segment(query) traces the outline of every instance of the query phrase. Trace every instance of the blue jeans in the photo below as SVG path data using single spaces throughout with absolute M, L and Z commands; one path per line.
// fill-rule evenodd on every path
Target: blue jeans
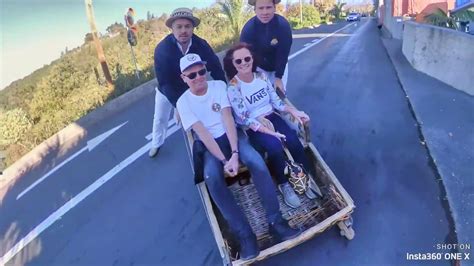
M 235 199 L 232 193 L 227 186 L 225 180 L 223 166 L 221 162 L 208 151 L 204 152 L 204 175 L 206 184 L 212 198 L 229 225 L 232 231 L 242 237 L 248 236 L 252 234 L 252 230 L 245 215 L 242 210 L 237 204 Z M 238 136 L 239 159 L 249 170 L 251 174 L 253 182 L 260 197 L 269 223 L 275 222 L 279 219 L 281 219 L 275 186 L 265 163 L 260 154 L 249 143 L 248 138 L 242 130 L 237 130 Z M 226 133 L 215 140 L 226 157 L 230 159 L 231 153 L 231 149 Z
M 255 148 L 259 151 L 268 153 L 268 158 L 271 169 L 275 171 L 276 178 L 278 184 L 282 184 L 288 182 L 288 178 L 284 175 L 284 171 L 286 158 L 283 148 L 282 143 L 275 137 L 264 133 L 258 132 L 248 129 L 247 131 L 250 141 Z M 296 132 L 288 126 L 288 125 L 281 117 L 274 113 L 266 116 L 267 119 L 271 121 L 276 131 L 277 131 L 286 136 L 286 145 L 296 162 L 302 164 L 305 170 L 313 174 L 315 172 L 305 153 L 304 148 L 299 139 Z

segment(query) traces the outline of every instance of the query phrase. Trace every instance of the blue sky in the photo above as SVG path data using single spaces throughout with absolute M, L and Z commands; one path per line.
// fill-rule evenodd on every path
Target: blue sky
M 84 0 L 1 0 L 0 13 L 1 22 L 0 34 L 1 44 L 0 89 L 2 89 L 13 81 L 29 74 L 44 65 L 58 58 L 65 47 L 73 48 L 82 44 L 86 33 L 90 31 L 86 16 Z M 105 28 L 116 21 L 122 23 L 124 11 L 129 7 L 134 7 L 137 13 L 137 19 L 146 18 L 147 10 L 159 16 L 164 12 L 168 13 L 178 6 L 203 7 L 211 5 L 216 0 L 176 0 L 172 1 L 164 0 L 93 0 L 94 10 L 99 31 L 104 32 Z
M 86 16 L 84 0 L 0 0 L 0 16 L 1 20 L 0 27 L 1 53 L 0 76 L 0 89 L 4 88 L 13 81 L 28 75 L 35 70 L 59 57 L 61 52 L 67 47 L 71 49 L 82 44 L 86 33 L 90 31 Z M 94 10 L 99 31 L 104 32 L 105 28 L 116 21 L 122 23 L 124 11 L 129 7 L 133 7 L 136 11 L 137 19 L 145 19 L 148 11 L 160 16 L 163 12 L 169 13 L 175 8 L 180 6 L 195 7 L 203 7 L 210 6 L 216 0 L 93 0 Z M 298 0 L 291 0 L 288 2 L 298 2 Z M 287 0 L 281 1 L 286 4 Z M 357 0 L 347 1 L 356 2 Z

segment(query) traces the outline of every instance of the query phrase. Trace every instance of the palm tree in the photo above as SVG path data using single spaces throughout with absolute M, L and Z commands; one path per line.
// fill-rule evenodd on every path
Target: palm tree
M 427 22 L 433 25 L 443 27 L 455 29 L 457 29 L 457 25 L 456 20 L 455 18 L 450 16 L 445 12 L 442 9 L 438 8 L 437 10 L 432 13 L 425 16 L 424 17 L 426 21 Z
M 223 14 L 229 19 L 229 25 L 230 29 L 235 40 L 239 38 L 241 30 L 245 22 L 244 10 L 245 4 L 244 0 L 224 0 L 217 3 L 221 6 Z
M 339 2 L 335 4 L 333 10 L 334 15 L 338 21 L 341 17 L 341 15 L 343 11 L 343 6 L 347 4 L 343 2 Z

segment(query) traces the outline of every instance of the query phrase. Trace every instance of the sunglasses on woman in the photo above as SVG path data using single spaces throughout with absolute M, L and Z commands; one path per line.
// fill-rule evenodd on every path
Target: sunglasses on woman
M 205 68 L 202 69 L 196 72 L 192 72 L 186 75 L 185 76 L 192 80 L 196 78 L 199 74 L 199 76 L 203 76 L 207 73 L 207 69 Z
M 252 57 L 250 56 L 246 56 L 248 57 L 244 57 L 243 60 L 239 58 L 240 59 L 235 59 L 234 62 L 235 64 L 239 65 L 244 61 L 247 63 L 251 61 L 252 59 Z

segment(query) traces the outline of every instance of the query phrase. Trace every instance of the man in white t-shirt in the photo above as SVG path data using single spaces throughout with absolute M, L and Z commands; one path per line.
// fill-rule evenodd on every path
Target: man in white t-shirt
M 237 204 L 225 181 L 224 171 L 232 176 L 236 176 L 239 166 L 239 159 L 247 166 L 252 176 L 253 181 L 261 199 L 270 227 L 269 231 L 282 241 L 294 238 L 300 234 L 299 230 L 292 229 L 281 216 L 274 184 L 265 163 L 259 153 L 252 147 L 243 131 L 237 129 L 233 119 L 231 106 L 227 97 L 226 84 L 221 81 L 207 81 L 205 62 L 196 54 L 187 54 L 180 59 L 181 78 L 189 87 L 177 101 L 177 107 L 184 130 L 192 129 L 207 149 L 204 153 L 204 178 L 211 196 L 233 232 L 241 243 L 240 257 L 245 260 L 255 258 L 259 253 L 256 237 L 251 228 L 243 212 Z

